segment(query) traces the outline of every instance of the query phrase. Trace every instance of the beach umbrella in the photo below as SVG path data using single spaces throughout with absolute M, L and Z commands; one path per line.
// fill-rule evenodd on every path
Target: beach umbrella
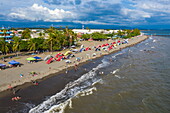
M 1 64 L 0 62 L 0 67 L 5 67 L 6 65 L 5 64 Z
M 47 59 L 52 58 L 52 56 L 51 55 L 47 55 L 44 59 L 44 61 L 49 60 Z
M 71 51 L 75 52 L 78 52 L 78 49 L 74 49 Z
M 32 58 L 38 59 L 41 59 L 41 57 L 36 56 Z
M 71 63 L 71 61 L 69 60 L 64 61 L 67 63 Z
M 61 54 L 62 56 L 62 53 L 58 53 L 55 57 L 58 58 Z
M 72 54 L 72 52 L 71 51 L 67 51 L 64 55 Z
M 12 65 L 19 64 L 21 63 L 14 60 L 13 60 L 9 62 L 8 63 Z
M 74 48 L 77 46 L 73 45 L 70 47 Z
M 76 61 L 80 61 L 82 59 L 80 57 L 76 57 Z
M 25 59 L 29 61 L 36 60 L 36 59 L 32 57 L 28 57 L 30 58 Z

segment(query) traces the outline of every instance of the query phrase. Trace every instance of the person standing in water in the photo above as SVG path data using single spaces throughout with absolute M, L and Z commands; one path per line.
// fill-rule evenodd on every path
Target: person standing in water
M 78 67 L 78 66 L 75 62 L 74 69 L 75 67 L 75 71 L 77 71 Z

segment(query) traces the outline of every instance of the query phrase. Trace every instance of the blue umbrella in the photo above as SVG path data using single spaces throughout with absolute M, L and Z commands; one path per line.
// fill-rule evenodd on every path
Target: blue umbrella
M 41 57 L 36 56 L 32 58 L 38 59 L 41 59 Z
M 21 63 L 14 60 L 13 60 L 9 62 L 8 63 L 12 65 L 19 64 Z
M 1 67 L 7 66 L 4 64 L 0 64 L 0 68 Z

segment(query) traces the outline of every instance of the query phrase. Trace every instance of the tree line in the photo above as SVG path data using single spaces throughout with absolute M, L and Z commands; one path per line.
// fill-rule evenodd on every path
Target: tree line
M 103 34 L 103 32 L 99 33 L 100 32 L 95 32 L 91 34 L 83 34 L 81 38 L 85 40 L 87 40 L 91 38 L 91 39 L 96 40 L 104 40 L 108 39 L 108 37 L 112 38 L 113 37 L 121 38 L 125 39 L 140 35 L 140 30 L 138 29 L 128 30 L 130 29 L 127 29 L 123 30 L 118 30 L 118 32 L 113 32 L 109 34 Z

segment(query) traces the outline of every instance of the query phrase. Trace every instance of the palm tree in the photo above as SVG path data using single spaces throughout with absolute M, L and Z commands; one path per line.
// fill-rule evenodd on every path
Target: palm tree
M 15 52 L 20 51 L 21 47 L 20 49 L 21 39 L 20 38 L 15 36 L 13 39 L 14 40 L 13 43 L 12 50 Z
M 52 53 L 53 49 L 53 44 L 56 38 L 55 33 L 51 32 L 49 34 L 48 41 L 46 42 L 50 43 L 50 50 Z
M 28 28 L 26 28 L 22 33 L 22 39 L 30 39 L 31 37 L 31 30 Z
M 43 49 L 43 45 L 44 39 L 40 38 L 33 38 L 29 40 L 28 44 L 29 50 L 31 50 L 35 51 L 41 49 Z
M 68 45 L 66 46 L 70 46 L 69 47 L 74 44 L 75 39 L 77 39 L 77 35 L 71 30 L 67 29 L 69 28 L 67 26 L 66 29 L 64 31 L 65 37 L 66 35 L 66 40 L 68 41 Z
M 5 54 L 8 53 L 10 50 L 10 44 L 9 43 L 4 40 L 6 39 L 0 39 L 0 44 L 1 48 L 0 49 L 4 55 Z

